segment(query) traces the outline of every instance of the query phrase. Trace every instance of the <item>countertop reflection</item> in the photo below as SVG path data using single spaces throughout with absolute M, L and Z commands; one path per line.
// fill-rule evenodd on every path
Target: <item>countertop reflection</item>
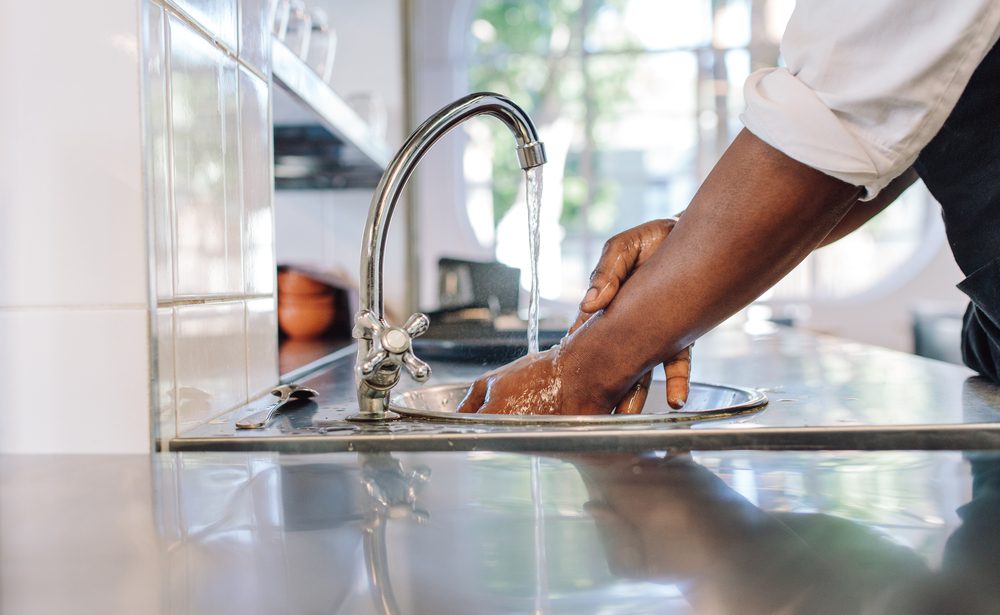
M 168 453 L 151 456 L 0 456 L 0 611 L 15 613 L 712 613 L 993 613 L 1000 593 L 1000 454 L 945 452 L 807 452 L 715 451 L 690 453 L 532 455 L 486 452 L 454 453 Z

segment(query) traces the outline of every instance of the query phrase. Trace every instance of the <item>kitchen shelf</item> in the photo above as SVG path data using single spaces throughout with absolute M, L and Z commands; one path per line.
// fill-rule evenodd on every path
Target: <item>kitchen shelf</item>
M 275 188 L 282 189 L 372 188 L 377 184 L 391 157 L 387 144 L 373 134 L 370 126 L 301 59 L 275 37 L 272 41 L 272 68 L 274 83 L 273 109 L 272 113 L 275 132 Z

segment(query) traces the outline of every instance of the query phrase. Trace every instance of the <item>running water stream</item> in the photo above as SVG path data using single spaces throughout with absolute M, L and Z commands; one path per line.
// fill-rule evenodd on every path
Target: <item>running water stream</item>
M 539 275 L 540 215 L 542 187 L 542 166 L 536 166 L 525 171 L 526 179 L 526 198 L 528 213 L 530 263 L 531 271 L 531 287 L 528 314 L 528 354 L 539 352 L 538 330 L 539 289 Z M 541 494 L 541 477 L 540 460 L 537 456 L 532 458 L 531 470 L 532 499 L 534 506 L 534 518 L 535 534 L 534 538 L 536 586 L 535 605 L 535 614 L 540 615 L 549 611 L 548 596 L 547 559 L 545 545 L 545 525 L 544 510 Z
M 528 340 L 528 354 L 539 352 L 538 332 L 539 286 L 538 264 L 539 258 L 540 230 L 540 214 L 542 187 L 542 165 L 525 170 L 526 182 L 526 198 L 528 213 L 530 263 L 531 271 L 531 284 L 528 314 L 527 336 Z
M 528 224 L 531 279 L 531 287 L 529 300 L 527 333 L 528 341 L 528 355 L 539 352 L 538 330 L 539 286 L 539 273 L 540 215 L 542 187 L 542 167 L 538 166 L 526 170 L 526 200 L 528 212 Z M 534 539 L 535 561 L 535 615 L 540 615 L 548 611 L 548 586 L 544 523 L 544 509 L 541 496 L 541 480 L 540 459 L 534 456 L 530 467 L 535 534 Z

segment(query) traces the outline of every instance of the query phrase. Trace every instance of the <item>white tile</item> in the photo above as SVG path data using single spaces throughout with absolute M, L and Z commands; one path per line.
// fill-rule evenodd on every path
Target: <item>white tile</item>
M 4 390 L 4 401 L 0 408 L 0 453 L 147 453 L 151 444 L 149 313 L 146 308 L 103 309 L 0 309 L 0 390 Z
M 186 14 L 209 32 L 218 40 L 235 52 L 238 45 L 237 0 L 169 0 L 174 6 Z
M 144 180 L 149 218 L 153 225 L 153 248 L 151 256 L 154 260 L 156 295 L 159 300 L 173 298 L 173 213 L 168 154 L 170 130 L 169 117 L 167 111 L 166 24 L 164 11 L 152 1 L 142 2 L 142 73 L 145 158 L 145 175 Z
M 182 306 L 175 308 L 175 367 L 178 434 L 239 405 L 246 401 L 246 351 L 244 302 L 232 302 Z
M 223 104 L 225 212 L 226 262 L 226 280 L 225 293 L 241 294 L 244 288 L 243 277 L 243 208 L 241 156 L 240 145 L 240 105 L 238 83 L 237 62 L 231 58 L 226 58 L 221 66 L 221 82 L 220 92 Z
M 247 389 L 249 398 L 252 399 L 266 393 L 278 383 L 278 335 L 276 305 L 275 299 L 258 299 L 247 301 Z
M 242 60 L 255 68 L 265 75 L 270 75 L 271 31 L 273 20 L 270 8 L 277 3 L 270 0 L 242 0 L 239 4 L 239 55 Z
M 243 258 L 245 291 L 249 294 L 273 294 L 275 287 L 275 260 L 273 211 L 272 202 L 273 190 L 271 142 L 272 131 L 269 116 L 269 89 L 267 83 L 241 67 L 239 74 L 243 192 L 244 208 Z
M 176 294 L 185 296 L 226 293 L 230 284 L 226 250 L 227 231 L 223 81 L 222 74 L 226 58 L 223 53 L 182 22 L 171 16 L 169 20 L 171 105 L 175 223 Z
M 157 351 L 157 358 L 155 375 L 154 414 L 158 419 L 159 439 L 165 441 L 175 436 L 177 431 L 176 414 L 176 400 L 174 349 L 174 316 L 172 308 L 158 308 L 156 312 L 156 319 L 155 340 Z
M 7 85 L 0 99 L 0 184 L 3 193 L 0 209 L 0 282 L 0 306 L 138 305 L 147 303 L 148 285 L 145 208 L 143 197 L 138 37 L 139 3 L 115 3 L 97 11 L 91 3 L 71 2 L 59 6 L 59 19 L 43 18 L 34 2 L 4 2 L 0 22 L 0 36 L 5 52 L 0 54 L 0 71 Z

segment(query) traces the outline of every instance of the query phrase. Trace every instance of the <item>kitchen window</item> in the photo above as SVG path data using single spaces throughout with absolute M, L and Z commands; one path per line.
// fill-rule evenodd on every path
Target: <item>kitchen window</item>
M 539 0 L 535 1 L 480 0 L 467 12 L 468 89 L 507 93 L 534 118 L 548 150 L 542 210 L 541 292 L 545 299 L 575 303 L 581 296 L 606 238 L 649 219 L 672 215 L 685 207 L 706 175 L 742 126 L 738 117 L 743 107 L 742 84 L 750 71 L 779 63 L 779 40 L 794 3 L 790 0 Z M 933 200 L 920 184 L 864 228 L 835 245 L 817 252 L 760 300 L 773 305 L 846 301 L 889 290 L 909 278 L 942 245 L 943 231 Z M 520 268 L 527 287 L 527 241 L 523 178 L 509 151 L 509 137 L 496 122 L 471 123 L 463 155 L 466 210 L 477 239 L 501 261 Z

